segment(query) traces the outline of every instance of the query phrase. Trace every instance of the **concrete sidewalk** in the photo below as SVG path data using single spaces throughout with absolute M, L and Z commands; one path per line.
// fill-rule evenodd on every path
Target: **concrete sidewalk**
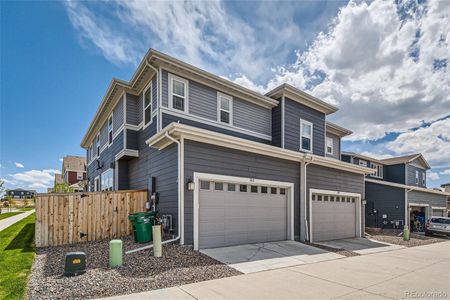
M 2 231 L 8 227 L 25 218 L 35 212 L 34 208 L 33 210 L 27 211 L 23 213 L 12 216 L 2 220 L 0 220 L 0 231 Z
M 108 299 L 303 299 L 376 299 L 427 298 L 446 299 L 450 297 L 450 241 L 423 246 L 396 250 L 366 255 L 302 265 L 214 280 L 136 294 L 114 297 Z

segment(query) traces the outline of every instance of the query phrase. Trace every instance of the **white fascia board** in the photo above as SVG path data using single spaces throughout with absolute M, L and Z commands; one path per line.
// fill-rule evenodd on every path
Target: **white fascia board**
M 445 196 L 450 196 L 450 193 L 443 192 L 435 190 L 428 189 L 420 187 L 413 186 L 402 184 L 384 181 L 374 179 L 366 178 L 365 179 L 366 183 L 367 182 L 384 185 L 402 188 L 406 189 L 410 191 L 417 191 L 437 194 Z
M 165 135 L 166 132 L 175 138 L 180 138 L 182 137 L 186 139 L 219 146 L 258 154 L 293 161 L 300 162 L 306 160 L 314 164 L 321 165 L 330 168 L 338 169 L 354 173 L 365 174 L 372 174 L 375 170 L 343 162 L 336 159 L 311 154 L 307 154 L 261 143 L 248 140 L 191 126 L 178 123 L 171 123 L 158 133 L 146 141 L 147 145 L 161 150 L 173 143 Z

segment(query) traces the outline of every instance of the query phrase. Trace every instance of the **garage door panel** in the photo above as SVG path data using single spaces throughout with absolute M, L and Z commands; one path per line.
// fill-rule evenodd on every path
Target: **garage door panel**
M 226 183 L 224 186 L 224 191 L 206 190 L 200 190 L 199 197 L 199 248 L 208 248 L 249 243 L 275 241 L 285 240 L 287 237 L 287 196 L 278 194 L 270 194 L 270 187 L 268 187 L 268 193 L 261 193 L 261 188 L 258 188 L 258 193 L 252 193 L 249 185 L 248 192 L 239 192 L 239 184 L 236 184 L 236 191 L 227 191 Z M 210 187 L 214 187 L 213 183 Z
M 311 202 L 312 224 L 312 232 L 313 242 L 355 237 L 357 234 L 356 225 L 357 227 L 356 211 L 357 213 L 356 205 L 356 201 L 352 202 L 347 202 L 347 198 L 340 198 L 337 194 L 329 196 L 322 194 L 314 194 Z M 334 198 L 334 202 L 330 200 Z

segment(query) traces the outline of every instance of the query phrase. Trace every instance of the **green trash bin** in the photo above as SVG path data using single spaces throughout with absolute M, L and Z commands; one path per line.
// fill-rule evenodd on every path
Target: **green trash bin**
M 128 216 L 129 220 L 132 222 L 134 239 L 138 243 L 146 243 L 152 240 L 152 227 L 154 224 L 154 220 L 157 212 L 141 212 L 139 213 L 135 213 Z

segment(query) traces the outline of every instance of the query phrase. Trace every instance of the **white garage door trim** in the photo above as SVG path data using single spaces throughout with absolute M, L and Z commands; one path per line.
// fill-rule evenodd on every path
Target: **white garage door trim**
M 288 197 L 288 217 L 287 236 L 290 240 L 294 240 L 294 184 L 289 182 L 273 181 L 241 177 L 229 176 L 214 174 L 194 172 L 193 176 L 194 186 L 193 208 L 194 244 L 194 250 L 199 250 L 199 199 L 200 181 L 222 181 L 240 184 L 269 185 L 288 189 L 287 195 Z
M 309 189 L 309 218 L 310 238 L 310 242 L 314 242 L 313 235 L 312 211 L 312 194 L 319 194 L 326 195 L 339 196 L 356 197 L 356 216 L 357 225 L 356 223 L 357 233 L 357 237 L 362 237 L 362 232 L 361 227 L 362 222 L 361 203 L 361 194 L 355 193 L 344 192 L 327 190 L 317 189 Z

